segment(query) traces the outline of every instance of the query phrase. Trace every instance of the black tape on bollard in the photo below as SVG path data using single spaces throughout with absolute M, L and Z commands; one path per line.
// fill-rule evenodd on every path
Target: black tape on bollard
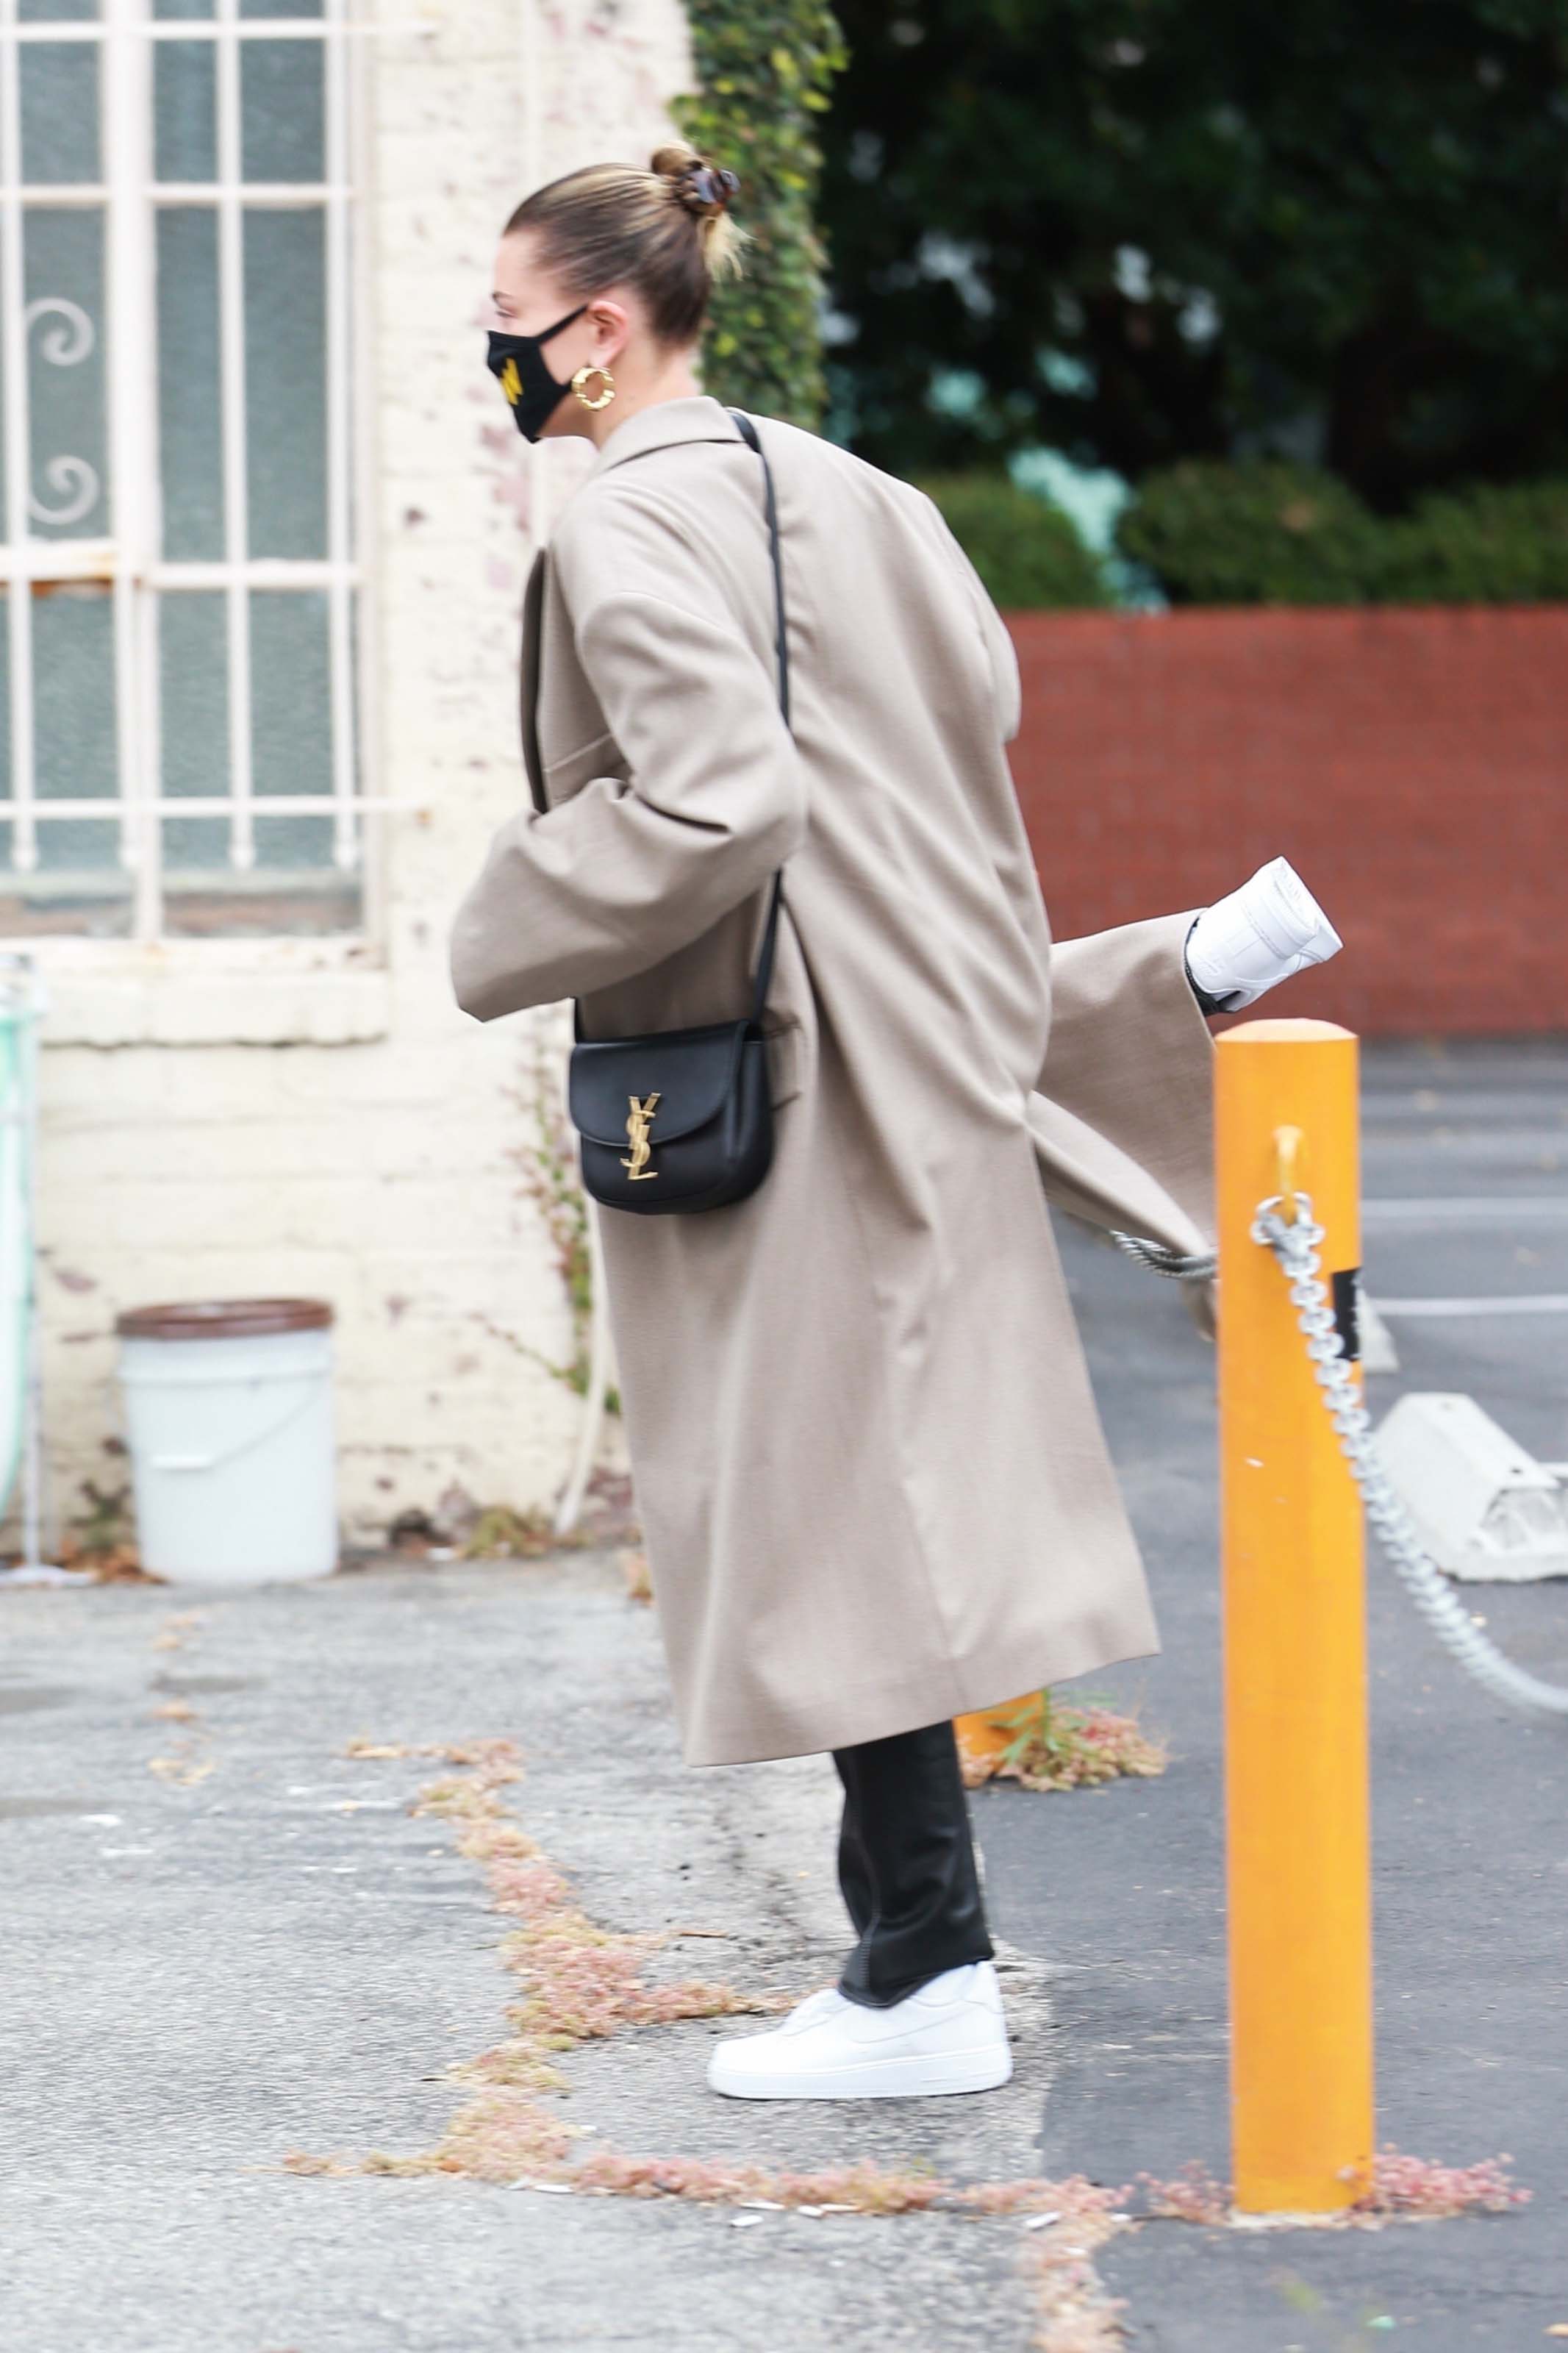
M 1336 1329 L 1341 1338 L 1344 1357 L 1347 1362 L 1359 1362 L 1362 1355 L 1361 1334 L 1361 1270 L 1360 1266 L 1331 1272 L 1331 1278 L 1332 1312 Z

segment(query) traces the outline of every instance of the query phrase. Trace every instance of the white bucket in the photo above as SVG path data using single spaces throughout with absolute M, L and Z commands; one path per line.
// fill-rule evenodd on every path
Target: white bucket
M 330 1576 L 338 1558 L 331 1307 L 311 1300 L 237 1300 L 142 1308 L 120 1315 L 120 1376 L 124 1398 L 142 1567 L 173 1583 L 226 1588 Z

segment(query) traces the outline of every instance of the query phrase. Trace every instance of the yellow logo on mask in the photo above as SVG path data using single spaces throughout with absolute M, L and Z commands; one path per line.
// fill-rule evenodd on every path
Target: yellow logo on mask
M 515 359 L 509 356 L 505 362 L 500 376 L 500 385 L 510 404 L 515 406 L 521 396 L 521 385 Z

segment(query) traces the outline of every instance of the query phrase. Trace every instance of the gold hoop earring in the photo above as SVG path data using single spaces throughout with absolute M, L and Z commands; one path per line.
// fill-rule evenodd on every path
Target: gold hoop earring
M 572 390 L 585 407 L 596 411 L 607 406 L 615 396 L 614 382 L 609 371 L 592 364 L 586 364 L 577 370 L 571 380 Z M 595 375 L 603 377 L 603 387 L 597 397 L 591 397 L 584 388 L 587 378 Z

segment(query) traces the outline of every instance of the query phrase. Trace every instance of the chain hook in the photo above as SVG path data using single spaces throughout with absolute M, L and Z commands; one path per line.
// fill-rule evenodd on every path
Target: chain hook
M 1277 1158 L 1278 1186 L 1281 1217 L 1286 1225 L 1294 1225 L 1297 1219 L 1297 1172 L 1299 1156 L 1303 1139 L 1302 1129 L 1294 1125 L 1281 1125 L 1273 1132 Z

